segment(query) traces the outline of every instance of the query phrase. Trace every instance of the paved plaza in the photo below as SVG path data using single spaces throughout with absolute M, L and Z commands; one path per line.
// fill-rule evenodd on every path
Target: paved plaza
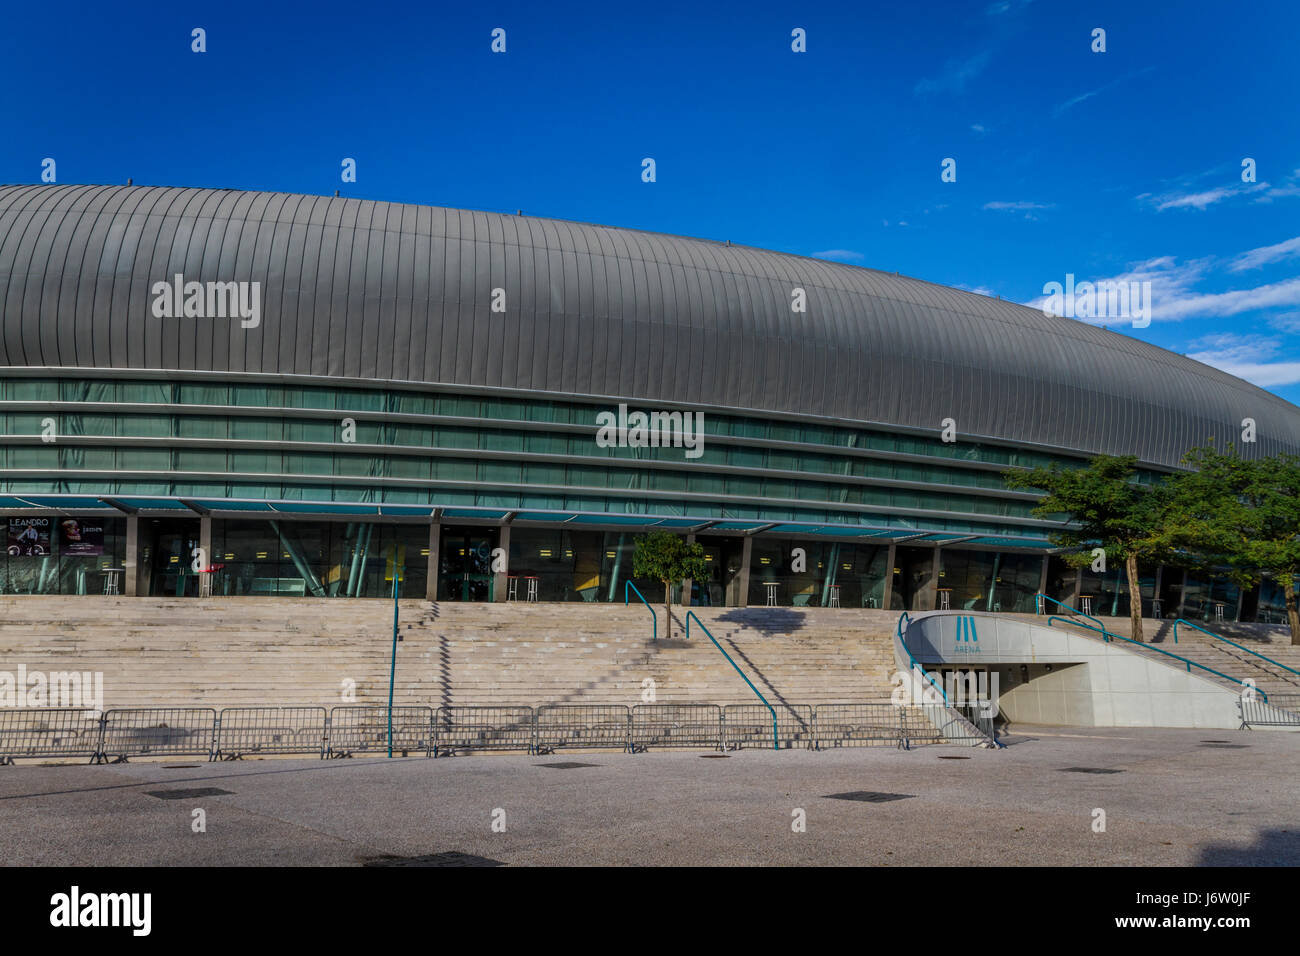
M 421 865 L 493 861 L 507 865 L 1018 865 L 1294 865 L 1300 863 L 1300 814 L 1292 788 L 1300 773 L 1300 740 L 1294 732 L 1019 729 L 1003 752 L 953 747 L 846 749 L 826 752 L 745 750 L 722 757 L 699 752 L 613 753 L 574 752 L 551 756 L 489 755 L 437 759 L 255 760 L 215 764 L 179 759 L 105 766 L 30 764 L 0 768 L 0 821 L 9 865 Z M 1105 810 L 1105 832 L 1094 832 L 1094 810 Z M 202 810 L 207 832 L 194 833 L 195 810 Z

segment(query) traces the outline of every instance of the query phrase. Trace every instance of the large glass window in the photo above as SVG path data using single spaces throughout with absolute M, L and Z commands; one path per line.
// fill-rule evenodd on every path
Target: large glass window
M 0 594 L 100 594 L 111 576 L 118 593 L 123 591 L 122 569 L 125 555 L 125 519 L 118 517 L 44 515 L 0 518 L 7 535 L 7 552 L 0 566 Z

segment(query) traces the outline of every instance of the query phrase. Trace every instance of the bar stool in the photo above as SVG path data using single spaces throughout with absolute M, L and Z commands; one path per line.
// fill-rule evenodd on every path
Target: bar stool
M 1152 616 L 1157 619 L 1163 618 L 1162 611 L 1162 600 L 1156 597 L 1152 602 Z
M 766 606 L 771 607 L 777 606 L 777 599 L 776 601 L 778 582 L 764 582 L 766 593 Z
M 939 604 L 939 610 L 951 610 L 951 599 L 950 601 L 951 592 L 951 588 L 938 588 Z
M 1092 595 L 1081 595 L 1080 597 L 1081 613 L 1085 615 L 1092 615 Z
M 115 595 L 120 594 L 119 585 L 120 580 L 119 576 L 124 573 L 124 569 L 120 568 L 103 568 L 104 581 L 102 594 L 107 595 Z
M 507 601 L 517 601 L 518 597 L 518 575 L 509 575 L 507 578 Z
M 1215 612 L 1215 618 L 1217 622 L 1222 622 L 1224 619 L 1224 614 L 1225 602 L 1219 602 L 1214 602 Z
M 840 585 L 836 584 L 830 586 L 829 607 L 837 608 L 841 606 L 840 601 Z
M 527 576 L 525 579 L 527 583 L 526 602 L 537 602 L 538 598 L 538 587 L 539 577 L 535 576 Z

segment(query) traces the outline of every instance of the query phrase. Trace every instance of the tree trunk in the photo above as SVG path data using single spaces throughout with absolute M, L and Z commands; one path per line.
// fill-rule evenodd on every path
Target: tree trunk
M 671 582 L 664 581 L 665 590 L 664 605 L 666 625 L 666 639 L 671 640 L 672 636 L 671 599 Z
M 1131 638 L 1135 641 L 1143 642 L 1144 638 L 1142 608 L 1142 597 L 1141 593 L 1137 558 L 1136 554 L 1130 553 L 1126 560 L 1126 565 L 1130 600 Z
M 1283 575 L 1283 589 L 1285 597 L 1285 602 L 1292 646 L 1300 646 L 1300 610 L 1297 605 L 1297 594 L 1293 574 L 1289 572 Z

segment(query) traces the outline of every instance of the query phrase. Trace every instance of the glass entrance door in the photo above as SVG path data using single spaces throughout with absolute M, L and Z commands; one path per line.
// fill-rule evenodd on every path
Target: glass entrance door
M 493 601 L 492 552 L 496 546 L 497 528 L 443 528 L 440 550 L 439 599 L 453 601 L 488 602 Z
M 199 547 L 200 523 L 198 519 L 188 520 L 158 519 L 149 521 L 150 534 L 146 537 L 147 545 L 140 558 L 146 569 L 150 595 L 169 597 L 197 597 L 199 592 L 199 575 L 192 570 L 195 550 Z

